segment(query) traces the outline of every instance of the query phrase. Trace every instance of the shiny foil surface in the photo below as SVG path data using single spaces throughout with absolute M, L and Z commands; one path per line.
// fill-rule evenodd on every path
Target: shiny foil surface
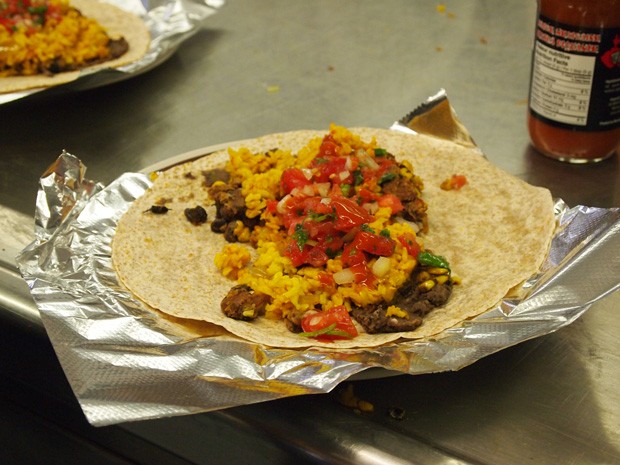
M 113 69 L 100 69 L 93 71 L 85 68 L 78 79 L 68 83 L 43 89 L 33 89 L 9 93 L 0 94 L 0 104 L 6 103 L 40 93 L 69 92 L 94 88 L 103 86 L 136 76 L 157 66 L 170 57 L 182 43 L 198 31 L 203 25 L 204 20 L 216 12 L 226 2 L 223 0 L 98 0 L 104 3 L 109 3 L 138 16 L 144 21 L 151 35 L 151 40 L 148 50 L 142 58 L 132 63 Z
M 41 178 L 36 213 L 36 240 L 20 253 L 16 260 L 41 314 L 41 318 L 71 386 L 89 422 L 96 426 L 209 411 L 297 395 L 328 392 L 344 380 L 388 376 L 396 373 L 413 375 L 461 369 L 488 355 L 521 342 L 556 331 L 580 317 L 592 304 L 620 287 L 620 210 L 576 206 L 571 208 L 559 199 L 554 206 L 558 225 L 548 256 L 538 273 L 485 313 L 431 338 L 394 343 L 370 349 L 338 350 L 280 349 L 244 341 L 211 324 L 173 319 L 135 300 L 118 281 L 111 262 L 111 241 L 119 218 L 151 184 L 147 173 L 126 173 L 106 187 L 84 178 L 85 168 L 77 156 L 63 152 Z M 468 140 L 460 129 L 459 140 Z

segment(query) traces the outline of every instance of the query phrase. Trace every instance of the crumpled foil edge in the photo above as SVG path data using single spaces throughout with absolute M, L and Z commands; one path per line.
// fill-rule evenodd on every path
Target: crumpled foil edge
M 368 349 L 338 350 L 302 350 L 273 348 L 253 343 L 219 332 L 205 335 L 205 328 L 196 328 L 167 319 L 134 299 L 119 283 L 111 263 L 111 243 L 117 221 L 124 212 L 151 184 L 148 174 L 126 173 L 106 187 L 84 178 L 85 168 L 78 158 L 64 151 L 42 177 L 37 204 L 37 239 L 20 253 L 16 262 L 31 291 L 45 327 L 70 384 L 89 422 L 95 426 L 209 411 L 297 395 L 329 392 L 338 384 L 369 369 L 380 369 L 382 377 L 392 373 L 419 374 L 458 370 L 486 356 L 526 340 L 551 333 L 575 321 L 595 303 L 618 288 L 618 261 L 609 257 L 620 257 L 620 208 L 569 207 L 561 200 L 556 201 L 555 210 L 558 226 L 547 257 L 539 272 L 490 310 L 432 338 L 395 343 Z

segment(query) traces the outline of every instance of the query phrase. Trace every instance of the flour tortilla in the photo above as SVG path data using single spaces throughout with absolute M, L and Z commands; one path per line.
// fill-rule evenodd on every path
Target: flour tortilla
M 428 204 L 429 233 L 424 238 L 425 247 L 447 257 L 454 274 L 462 279 L 462 284 L 456 286 L 447 305 L 432 311 L 419 328 L 412 332 L 369 335 L 363 332 L 352 340 L 322 343 L 289 332 L 283 322 L 259 318 L 249 323 L 227 318 L 220 309 L 220 302 L 235 282 L 223 277 L 214 265 L 214 256 L 226 244 L 223 236 L 210 232 L 210 221 L 216 216 L 209 210 L 209 223 L 194 227 L 184 217 L 184 208 L 212 204 L 202 184 L 201 171 L 223 166 L 228 158 L 227 152 L 219 152 L 167 170 L 156 179 L 153 186 L 122 216 L 113 239 L 113 262 L 119 277 L 135 296 L 161 311 L 179 317 L 206 321 L 220 325 L 241 338 L 271 346 L 290 347 L 322 346 L 332 348 L 373 347 L 401 339 L 413 339 L 429 337 L 492 308 L 512 289 L 537 271 L 545 258 L 555 226 L 552 198 L 548 190 L 532 186 L 496 168 L 480 155 L 477 150 L 421 135 L 409 135 L 381 129 L 357 128 L 351 130 L 367 141 L 376 135 L 378 146 L 388 149 L 399 161 L 409 160 L 425 185 L 423 196 Z M 242 144 L 255 152 L 279 147 L 297 151 L 313 137 L 322 136 L 327 132 L 296 131 L 262 137 Z M 444 191 L 439 188 L 441 182 L 455 173 L 466 175 L 469 184 L 457 191 Z M 165 198 L 170 211 L 164 215 L 144 214 L 145 210 Z M 186 177 L 191 172 L 195 179 Z
M 139 17 L 113 5 L 95 0 L 71 0 L 70 5 L 76 8 L 85 16 L 96 20 L 104 27 L 111 38 L 124 37 L 129 45 L 128 51 L 118 58 L 78 70 L 63 72 L 50 76 L 41 75 L 29 76 L 16 76 L 0 77 L 0 94 L 21 91 L 38 88 L 45 88 L 67 83 L 77 79 L 82 72 L 108 68 L 117 68 L 136 61 L 143 57 L 150 44 L 150 33 L 144 21 Z

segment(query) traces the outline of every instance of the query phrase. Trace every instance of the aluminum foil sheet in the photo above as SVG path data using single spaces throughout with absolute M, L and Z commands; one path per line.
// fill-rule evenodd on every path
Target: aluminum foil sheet
M 109 3 L 139 16 L 146 23 L 151 35 L 151 42 L 148 50 L 141 59 L 127 65 L 115 69 L 83 70 L 78 79 L 69 83 L 44 89 L 34 89 L 16 92 L 0 94 L 0 104 L 6 103 L 31 96 L 35 94 L 43 94 L 70 92 L 89 89 L 107 85 L 136 76 L 153 68 L 164 62 L 176 51 L 180 44 L 196 33 L 202 26 L 205 19 L 215 13 L 224 4 L 226 0 L 98 0 L 105 3 Z
M 620 287 L 620 209 L 605 209 L 582 206 L 569 207 L 559 199 L 555 206 L 558 228 L 543 267 L 518 290 L 505 297 L 497 307 L 429 339 L 402 342 L 369 349 L 341 350 L 279 349 L 244 341 L 213 325 L 180 321 L 143 306 L 121 286 L 111 265 L 111 242 L 119 217 L 151 184 L 147 173 L 126 173 L 106 187 L 84 178 L 85 169 L 78 157 L 64 152 L 41 178 L 36 217 L 36 240 L 20 253 L 16 262 L 28 284 L 63 369 L 89 422 L 96 426 L 209 411 L 297 395 L 328 392 L 345 379 L 386 376 L 397 373 L 410 375 L 457 370 L 493 353 L 523 341 L 556 331 L 580 317 L 592 304 Z

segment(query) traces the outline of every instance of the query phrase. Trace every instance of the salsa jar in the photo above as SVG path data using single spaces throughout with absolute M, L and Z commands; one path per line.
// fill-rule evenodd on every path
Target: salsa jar
M 585 163 L 602 161 L 620 150 L 620 0 L 538 0 L 538 6 L 531 71 L 527 125 L 532 144 L 540 153 L 556 159 L 573 163 Z

